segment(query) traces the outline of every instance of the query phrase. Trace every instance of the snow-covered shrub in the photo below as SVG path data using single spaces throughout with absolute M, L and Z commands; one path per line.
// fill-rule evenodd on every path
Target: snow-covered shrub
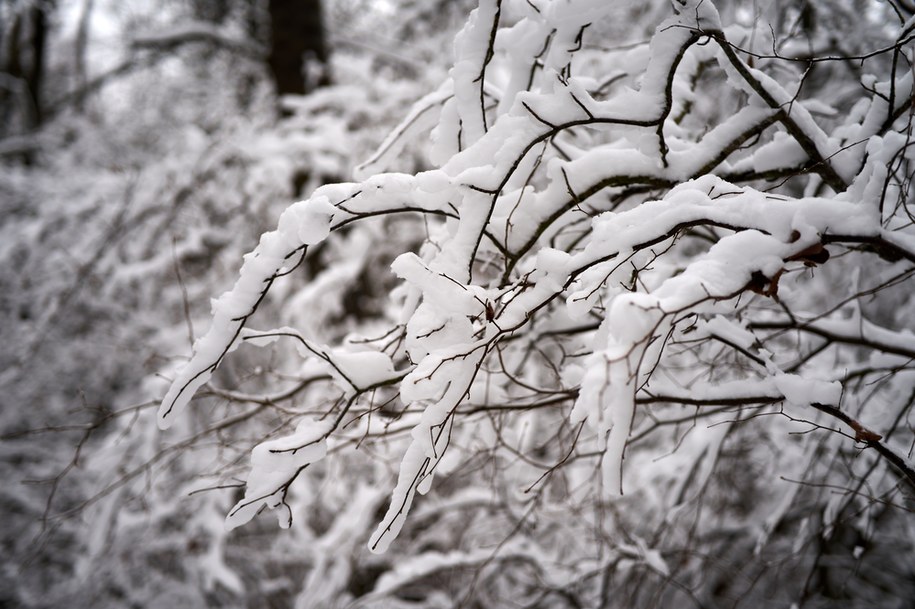
M 439 607 L 462 600 L 492 607 L 510 598 L 524 606 L 675 606 L 767 596 L 774 602 L 901 606 L 913 591 L 912 466 L 913 338 L 910 328 L 915 235 L 912 229 L 912 19 L 870 4 L 857 40 L 838 41 L 821 28 L 800 29 L 816 9 L 787 7 L 784 37 L 752 20 L 749 27 L 723 21 L 710 0 L 680 0 L 647 43 L 614 48 L 603 37 L 623 11 L 606 1 L 518 2 L 483 0 L 455 41 L 455 62 L 448 79 L 413 108 L 352 182 L 322 186 L 287 210 L 246 259 L 234 288 L 214 301 L 212 326 L 177 371 L 158 411 L 163 429 L 203 415 L 190 399 L 245 348 L 289 342 L 300 356 L 296 378 L 276 387 L 283 399 L 227 398 L 278 409 L 279 427 L 252 446 L 251 460 L 217 472 L 213 487 L 243 475 L 246 490 L 227 511 L 227 528 L 243 526 L 264 510 L 273 511 L 282 526 L 325 532 L 300 600 L 306 607 L 360 595 L 352 588 L 324 597 L 331 560 L 341 582 L 356 577 L 335 561 L 372 522 L 369 550 L 396 553 L 361 603 L 385 598 Z M 322 270 L 315 288 L 285 298 L 301 322 L 273 329 L 258 308 L 310 255 L 341 240 L 354 250 Z M 336 299 L 341 284 L 362 289 L 367 275 L 390 294 L 366 316 L 351 314 L 329 333 L 321 298 Z M 431 132 L 430 171 L 397 174 L 401 144 Z M 349 244 L 356 226 L 378 226 L 367 244 Z M 374 469 L 344 467 L 358 451 Z M 383 283 L 378 261 L 389 264 L 397 284 Z M 839 22 L 851 10 L 836 2 L 829 20 Z M 393 489 L 380 511 L 378 485 Z
M 283 213 L 246 258 L 234 287 L 212 302 L 212 323 L 187 360 L 178 357 L 138 394 L 160 393 L 158 434 L 149 404 L 117 412 L 114 432 L 93 446 L 86 466 L 99 484 L 82 513 L 91 530 L 80 565 L 84 597 L 115 606 L 156 600 L 164 606 L 218 604 L 417 607 L 494 606 L 907 606 L 915 592 L 913 510 L 913 261 L 912 196 L 913 20 L 904 3 L 775 2 L 762 14 L 739 2 L 688 0 L 628 7 L 602 0 L 483 0 L 457 39 L 449 78 L 414 104 L 384 143 L 356 171 L 356 182 L 322 185 Z M 255 127 L 243 139 L 257 160 L 236 165 L 222 144 L 201 156 L 200 167 L 263 203 L 249 214 L 244 204 L 219 206 L 170 252 L 157 240 L 158 280 L 143 271 L 121 293 L 162 289 L 178 258 L 188 294 L 169 289 L 169 328 L 151 337 L 160 356 L 185 341 L 184 300 L 194 321 L 210 277 L 232 264 L 229 256 L 284 198 L 296 150 L 324 177 L 341 174 L 355 134 L 375 127 L 374 103 L 360 104 L 361 82 L 302 101 L 303 130 L 319 129 L 312 145 L 300 146 L 297 128 L 278 138 Z M 201 206 L 226 194 L 202 182 L 186 189 Z M 191 254 L 231 238 L 220 257 Z

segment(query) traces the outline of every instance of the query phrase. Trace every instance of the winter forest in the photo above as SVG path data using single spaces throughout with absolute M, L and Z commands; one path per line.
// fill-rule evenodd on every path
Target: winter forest
M 776 608 L 913 608 L 915 584 L 915 2 L 896 0 L 0 0 L 0 606 L 30 608 Z

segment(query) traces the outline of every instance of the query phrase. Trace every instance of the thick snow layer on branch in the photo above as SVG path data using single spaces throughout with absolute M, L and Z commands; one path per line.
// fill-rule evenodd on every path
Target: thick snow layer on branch
M 322 193 L 316 193 L 312 199 L 294 204 L 283 213 L 276 231 L 265 233 L 254 251 L 246 255 L 238 279 L 232 289 L 213 301 L 213 320 L 207 334 L 195 342 L 193 358 L 179 370 L 159 409 L 159 426 L 166 429 L 184 408 L 198 388 L 205 384 L 224 356 L 238 345 L 236 340 L 246 319 L 254 310 L 276 277 L 295 264 L 297 252 L 304 254 L 303 246 L 316 244 L 327 236 L 337 210 L 328 197 L 353 191 L 353 185 L 336 185 L 324 188 Z
M 403 375 L 396 372 L 390 356 L 380 352 L 367 350 L 357 351 L 349 351 L 344 348 L 334 348 L 306 339 L 296 329 L 285 327 L 265 332 L 259 332 L 248 329 L 243 330 L 241 335 L 244 340 L 256 346 L 264 346 L 282 338 L 294 338 L 297 352 L 304 358 L 317 357 L 325 366 L 327 373 L 333 377 L 346 395 L 399 379 Z
M 622 494 L 622 459 L 635 413 L 635 399 L 640 381 L 640 369 L 655 335 L 664 319 L 656 299 L 650 295 L 642 293 L 622 295 L 615 298 L 606 319 L 608 335 L 606 348 L 596 350 L 585 362 L 586 371 L 581 382 L 581 389 L 570 416 L 572 423 L 587 421 L 598 435 L 598 448 L 604 451 L 601 465 L 604 489 L 613 494 Z
M 325 457 L 327 449 L 327 436 L 333 426 L 332 420 L 318 421 L 305 419 L 297 425 L 295 432 L 291 435 L 264 442 L 254 447 L 251 460 L 252 468 L 247 480 L 245 495 L 230 511 L 226 519 L 226 528 L 231 530 L 248 522 L 265 507 L 272 509 L 283 508 L 278 514 L 279 525 L 287 529 L 291 523 L 291 512 L 285 500 L 288 487 L 302 469 Z
M 408 403 L 427 403 L 420 421 L 411 432 L 411 443 L 402 460 L 398 477 L 387 512 L 371 537 L 368 545 L 371 551 L 380 553 L 386 550 L 402 529 L 417 492 L 424 495 L 431 487 L 433 473 L 449 445 L 454 418 L 454 411 L 470 390 L 478 368 L 485 354 L 485 349 L 479 346 L 474 348 L 455 348 L 444 350 L 439 354 L 427 356 L 401 383 L 401 398 Z
M 788 402 L 800 405 L 808 405 L 814 403 L 833 405 L 838 404 L 842 390 L 841 384 L 833 382 L 818 381 L 814 379 L 804 378 L 794 374 L 776 373 L 773 377 L 774 385 L 785 397 Z
M 775 257 L 786 257 L 809 246 L 827 231 L 839 234 L 874 236 L 880 232 L 875 213 L 864 206 L 827 199 L 774 199 L 752 188 L 736 187 L 712 175 L 678 185 L 661 201 L 649 202 L 622 213 L 605 213 L 595 218 L 592 238 L 583 251 L 573 257 L 575 266 L 586 267 L 616 254 L 657 241 L 680 228 L 685 228 L 698 223 L 716 224 L 735 229 L 746 229 L 752 236 L 732 235 L 741 242 L 739 247 L 727 238 L 714 247 L 707 261 L 731 267 L 744 264 L 747 274 L 737 273 L 737 279 L 749 280 L 749 271 L 758 269 L 770 273 L 778 269 Z M 768 261 L 762 262 L 759 256 L 769 256 Z
M 402 174 L 383 174 L 369 179 L 361 184 L 337 184 L 324 186 L 315 191 L 311 199 L 293 204 L 281 215 L 277 230 L 263 234 L 255 251 L 246 255 L 238 279 L 232 289 L 213 301 L 213 320 L 207 333 L 194 343 L 194 355 L 178 372 L 159 408 L 159 424 L 163 429 L 169 427 L 186 406 L 196 391 L 206 383 L 225 355 L 238 346 L 237 339 L 246 320 L 255 310 L 274 280 L 296 264 L 308 245 L 314 245 L 324 240 L 332 229 L 361 214 L 373 214 L 414 208 L 437 209 L 438 205 L 447 202 L 448 192 L 430 193 L 414 189 L 416 178 Z M 445 190 L 449 181 L 428 176 L 421 182 Z
M 764 194 L 748 189 L 738 189 L 712 177 L 706 177 L 674 188 L 663 201 L 644 204 L 627 212 L 605 214 L 595 219 L 591 243 L 571 260 L 581 266 L 612 264 L 616 254 L 660 241 L 679 227 L 687 227 L 697 223 L 717 223 L 733 229 L 746 228 L 718 240 L 706 254 L 689 263 L 683 272 L 662 282 L 652 293 L 625 293 L 614 296 L 606 318 L 607 345 L 595 345 L 594 354 L 587 359 L 581 389 L 570 417 L 573 423 L 587 421 L 597 434 L 600 445 L 605 451 L 602 466 L 606 490 L 620 492 L 623 451 L 632 424 L 636 394 L 656 358 L 648 354 L 654 344 L 662 344 L 672 315 L 680 314 L 704 303 L 741 295 L 755 274 L 776 280 L 787 259 L 807 247 L 829 229 L 864 235 L 880 232 L 872 212 L 859 205 L 849 205 L 836 220 L 836 201 L 806 200 L 770 202 Z M 790 375 L 776 374 L 774 387 L 789 401 L 797 403 L 838 403 L 839 385 L 816 383 Z M 751 345 L 753 337 L 735 333 L 734 328 L 722 328 L 739 344 Z M 721 329 L 721 321 L 705 326 L 708 330 Z
M 236 340 L 243 324 L 244 317 L 249 313 L 260 299 L 271 278 L 284 267 L 288 250 L 284 236 L 285 230 L 264 234 L 257 249 L 246 257 L 240 273 L 240 277 L 232 290 L 213 301 L 213 319 L 209 332 L 194 343 L 194 356 L 178 372 L 159 409 L 159 426 L 165 430 L 182 411 L 198 388 L 208 381 L 214 369 L 225 355 L 238 346 Z
M 459 123 L 458 136 L 464 142 L 476 142 L 486 130 L 485 101 L 483 94 L 486 67 L 491 58 L 491 37 L 495 37 L 501 6 L 501 0 L 482 0 L 479 7 L 472 12 L 465 26 L 455 39 L 455 64 L 451 71 L 451 77 L 454 84 L 454 99 Z

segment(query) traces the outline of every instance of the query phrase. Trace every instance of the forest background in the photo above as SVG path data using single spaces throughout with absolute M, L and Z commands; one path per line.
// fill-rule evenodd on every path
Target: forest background
M 164 0 L 156 2 L 2 0 L 0 10 L 0 478 L 0 604 L 16 607 L 495 607 L 910 607 L 915 594 L 914 337 L 913 39 L 915 7 L 905 0 L 597 2 L 482 1 L 421 1 Z M 271 238 L 290 250 L 271 271 L 270 267 Z

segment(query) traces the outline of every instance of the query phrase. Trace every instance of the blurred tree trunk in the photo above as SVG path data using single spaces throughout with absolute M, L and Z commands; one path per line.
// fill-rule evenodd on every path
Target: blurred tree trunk
M 194 0 L 191 8 L 195 19 L 209 22 L 217 24 L 223 24 L 230 11 L 230 4 L 229 0 Z
M 269 10 L 271 22 L 271 38 L 268 63 L 278 95 L 291 94 L 305 94 L 330 82 L 327 66 L 328 52 L 322 17 L 321 0 L 269 0 Z
M 76 94 L 74 100 L 74 106 L 78 112 L 83 112 L 86 94 L 86 87 L 88 82 L 87 49 L 89 41 L 89 27 L 94 6 L 94 0 L 83 0 L 74 47 L 74 77 Z
M 40 92 L 44 70 L 44 56 L 47 31 L 47 13 L 52 7 L 52 3 L 31 3 L 25 6 L 10 2 L 2 13 L 8 20 L 6 24 L 0 24 L 2 31 L 2 46 L 0 50 L 0 74 L 2 78 L 0 85 L 0 105 L 3 109 L 0 119 L 0 127 L 5 133 L 28 132 L 40 126 L 42 117 Z M 20 124 L 17 129 L 11 123 L 18 120 Z

